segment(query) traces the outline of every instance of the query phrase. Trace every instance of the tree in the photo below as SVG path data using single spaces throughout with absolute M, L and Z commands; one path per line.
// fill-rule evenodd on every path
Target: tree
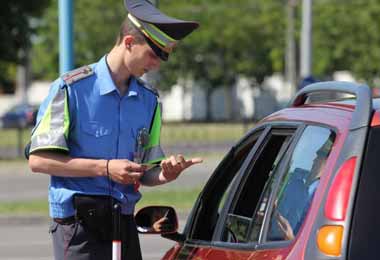
M 232 86 L 236 79 L 241 75 L 252 78 L 261 83 L 266 76 L 271 74 L 275 71 L 282 71 L 285 45 L 284 20 L 285 5 L 279 1 L 258 0 L 254 1 L 248 0 L 224 1 L 220 0 L 177 1 L 175 5 L 169 0 L 160 0 L 160 7 L 172 15 L 186 19 L 193 19 L 200 22 L 200 28 L 181 43 L 168 63 L 163 65 L 161 72 L 164 82 L 174 82 L 177 78 L 190 76 L 199 81 L 203 82 L 207 92 L 207 104 L 211 104 L 210 99 L 212 89 Z M 208 117 L 210 117 L 210 109 L 208 109 Z
M 174 17 L 199 21 L 201 25 L 199 29 L 185 39 L 170 57 L 169 62 L 162 63 L 160 86 L 159 89 L 168 89 L 180 78 L 191 78 L 202 82 L 210 98 L 211 91 L 216 88 L 232 86 L 238 76 L 243 75 L 262 82 L 265 76 L 270 75 L 275 71 L 283 71 L 285 42 L 284 23 L 285 4 L 277 0 L 236 0 L 232 2 L 228 0 L 206 0 L 181 1 L 159 0 L 160 9 Z M 124 18 L 126 13 L 119 0 L 82 0 L 75 2 L 74 25 L 75 35 L 74 39 L 75 59 L 76 66 L 92 63 L 101 57 L 114 44 L 118 27 Z M 57 76 L 58 66 L 58 50 L 57 5 L 55 1 L 45 13 L 43 26 L 40 30 L 40 35 L 33 48 L 33 69 L 36 77 L 53 79 Z
M 35 30 L 38 25 L 38 18 L 39 16 L 50 1 L 48 0 L 24 1 L 19 0 L 17 1 L 6 0 L 2 2 L 2 6 L 0 9 L 0 39 L 1 37 L 0 46 L 0 88 L 4 91 L 10 91 L 15 75 L 16 65 L 24 62 L 24 55 L 23 55 L 30 46 L 32 36 L 34 35 Z
M 322 78 L 338 70 L 347 70 L 352 72 L 356 78 L 364 80 L 372 84 L 380 75 L 380 36 L 379 32 L 380 28 L 380 2 L 376 0 L 346 0 L 343 5 L 341 1 L 337 0 L 329 1 L 324 0 L 322 1 L 315 1 L 313 13 L 319 13 L 314 18 L 314 33 L 313 37 L 314 57 L 314 73 Z
M 74 1 L 74 43 L 75 67 L 81 66 L 95 62 L 110 49 L 111 49 L 115 42 L 119 27 L 125 17 L 126 13 L 121 0 L 81 0 L 79 1 Z M 33 47 L 33 54 L 32 65 L 34 77 L 51 80 L 58 76 L 59 67 L 59 49 L 58 26 L 58 1 L 54 1 L 49 7 L 44 14 L 43 23 L 39 30 L 39 36 Z
M 206 78 L 213 86 L 232 82 L 236 75 L 241 73 L 256 76 L 260 82 L 265 75 L 269 75 L 273 71 L 281 71 L 283 66 L 283 16 L 283 4 L 277 1 L 260 0 L 256 1 L 244 0 L 232 1 L 222 0 L 208 0 L 180 1 L 160 0 L 160 9 L 172 15 L 185 19 L 193 19 L 201 22 L 201 28 L 181 42 L 179 47 L 164 68 L 168 68 L 168 74 L 177 76 L 189 73 L 198 78 Z M 83 0 L 75 2 L 75 46 L 76 64 L 81 65 L 92 62 L 101 56 L 114 42 L 118 28 L 125 15 L 125 11 L 119 0 L 109 0 L 105 1 L 95 0 Z M 57 20 L 57 7 L 55 2 L 48 9 L 44 18 L 44 26 L 40 31 L 40 41 L 33 47 L 39 58 L 35 72 L 50 71 L 52 58 L 46 65 L 40 63 L 42 56 L 51 56 L 58 57 Z M 53 72 L 57 71 L 57 62 L 54 62 Z M 175 78 L 165 74 L 164 80 Z M 51 76 L 50 72 L 39 75 Z
M 201 1 L 182 1 L 174 5 L 168 0 L 160 0 L 161 9 L 167 9 L 170 14 L 200 21 L 201 27 L 182 43 L 167 65 L 173 68 L 181 68 L 177 72 L 182 73 L 186 72 L 191 73 L 197 78 L 202 78 L 206 76 L 212 85 L 218 85 L 229 84 L 234 81 L 237 75 L 241 74 L 255 77 L 260 83 L 266 75 L 270 75 L 274 71 L 281 71 L 283 67 L 284 27 L 284 5 L 277 1 L 268 1 L 262 0 L 252 1 L 248 0 L 228 1 L 215 0 Z

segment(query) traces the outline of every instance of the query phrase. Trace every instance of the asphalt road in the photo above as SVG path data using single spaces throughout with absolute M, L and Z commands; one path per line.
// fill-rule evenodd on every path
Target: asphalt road
M 48 217 L 34 216 L 23 217 L 5 216 L 0 216 L 0 260 L 49 260 L 53 259 L 52 254 L 51 241 L 48 233 L 49 221 Z M 0 202 L 25 201 L 39 199 L 47 199 L 49 176 L 42 174 L 32 173 L 25 162 L 13 162 L 7 163 L 3 161 L 0 164 Z M 188 169 L 174 182 L 160 187 L 160 189 L 179 189 L 203 186 L 216 166 L 220 159 L 214 158 L 212 159 L 206 159 L 204 163 L 192 167 Z M 144 260 L 156 260 L 161 258 L 164 254 L 175 242 L 168 240 L 156 235 L 142 235 L 140 238 Z M 186 219 L 186 214 L 180 214 L 180 231 L 183 227 Z M 142 193 L 147 189 L 154 189 L 152 188 L 143 188 Z
M 1 236 L 0 243 L 0 260 L 53 260 L 53 255 L 51 241 L 48 233 L 49 221 L 44 221 L 40 222 L 30 223 L 20 221 L 18 224 L 8 225 L 0 225 L 0 231 Z M 165 239 L 158 235 L 141 235 L 140 239 L 143 257 L 144 260 L 154 260 L 161 259 L 165 252 L 176 242 Z M 184 219 L 180 219 L 180 226 L 183 227 L 184 223 Z

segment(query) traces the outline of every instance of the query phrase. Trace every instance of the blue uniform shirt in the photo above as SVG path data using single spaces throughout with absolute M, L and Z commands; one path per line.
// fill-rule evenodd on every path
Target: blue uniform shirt
M 132 77 L 126 94 L 121 96 L 111 77 L 106 61 L 104 56 L 99 62 L 92 65 L 93 74 L 70 84 L 65 83 L 61 78 L 56 80 L 52 85 L 48 96 L 41 106 L 38 115 L 36 129 L 47 111 L 53 114 L 53 108 L 47 109 L 62 88 L 67 88 L 67 97 L 69 121 L 68 135 L 66 139 L 67 151 L 72 158 L 111 159 L 125 159 L 132 160 L 136 147 L 136 141 L 137 133 L 143 128 L 149 129 L 157 106 L 157 96 L 138 81 Z M 61 218 L 75 215 L 72 203 L 72 196 L 77 193 L 99 195 L 109 195 L 109 185 L 107 177 L 60 177 L 52 176 L 49 191 L 50 216 L 54 218 Z M 124 185 L 111 181 L 112 191 L 112 196 L 122 202 L 122 214 L 133 214 L 135 203 L 140 199 L 141 195 L 133 185 Z M 56 118 L 58 112 L 54 112 Z

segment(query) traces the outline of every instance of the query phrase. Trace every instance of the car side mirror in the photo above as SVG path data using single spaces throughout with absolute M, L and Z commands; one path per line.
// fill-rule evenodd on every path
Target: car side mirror
M 178 218 L 176 212 L 173 207 L 165 206 L 149 206 L 141 209 L 137 212 L 135 216 L 135 220 L 137 227 L 138 232 L 144 234 L 167 234 L 176 233 L 178 229 Z

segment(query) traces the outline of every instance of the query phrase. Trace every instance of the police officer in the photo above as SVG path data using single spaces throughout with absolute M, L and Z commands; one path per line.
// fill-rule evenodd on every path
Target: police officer
M 140 247 L 133 215 L 135 205 L 141 196 L 138 190 L 140 184 L 151 186 L 167 183 L 177 178 L 183 170 L 197 163 L 203 162 L 201 158 L 186 159 L 181 155 L 165 158 L 160 146 L 161 109 L 156 91 L 138 78 L 147 72 L 159 68 L 161 59 L 166 61 L 177 42 L 199 26 L 196 22 L 179 20 L 169 17 L 162 13 L 146 0 L 124 0 L 128 15 L 121 28 L 116 44 L 109 53 L 100 59 L 97 63 L 71 71 L 53 82 L 49 94 L 40 107 L 36 125 L 32 133 L 30 149 L 29 164 L 33 172 L 39 172 L 51 175 L 49 194 L 50 215 L 53 221 L 49 231 L 52 235 L 55 259 L 110 259 L 112 254 L 111 245 L 111 208 L 116 203 L 121 204 L 122 255 L 123 259 L 141 259 Z

